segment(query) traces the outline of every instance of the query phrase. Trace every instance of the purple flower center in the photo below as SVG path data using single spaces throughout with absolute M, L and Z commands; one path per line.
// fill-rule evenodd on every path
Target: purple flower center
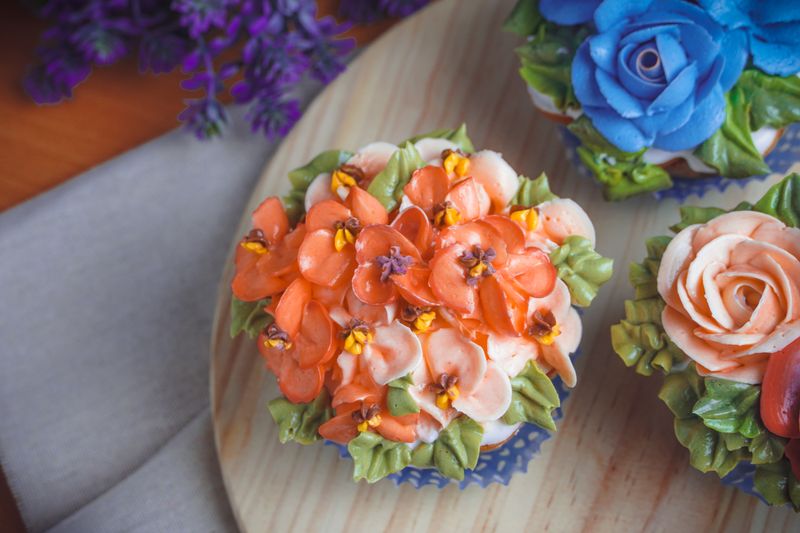
M 471 250 L 465 251 L 459 258 L 460 264 L 464 266 L 466 271 L 465 276 L 466 283 L 470 286 L 475 286 L 481 278 L 489 276 L 495 273 L 495 269 L 491 262 L 496 258 L 496 252 L 491 246 L 484 251 L 479 245 L 474 245 Z
M 388 281 L 391 275 L 397 274 L 402 275 L 406 274 L 408 267 L 413 263 L 413 257 L 402 255 L 399 246 L 392 246 L 389 251 L 388 255 L 382 256 L 378 256 L 376 259 L 377 264 L 381 267 L 381 273 L 380 280 L 384 282 Z

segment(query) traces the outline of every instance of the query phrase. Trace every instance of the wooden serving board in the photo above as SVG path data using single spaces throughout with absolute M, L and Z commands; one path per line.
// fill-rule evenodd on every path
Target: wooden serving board
M 584 206 L 597 226 L 599 252 L 616 259 L 616 274 L 584 316 L 585 329 L 576 390 L 566 403 L 566 415 L 553 439 L 546 442 L 526 474 L 517 474 L 508 486 L 417 489 L 385 480 L 373 485 L 351 482 L 352 462 L 339 458 L 335 447 L 282 445 L 265 403 L 278 395 L 274 378 L 266 370 L 253 342 L 245 337 L 228 338 L 231 264 L 222 277 L 211 349 L 211 399 L 216 443 L 227 492 L 240 527 L 247 532 L 320 530 L 331 531 L 475 531 L 479 530 L 624 531 L 798 531 L 800 520 L 787 508 L 772 509 L 735 489 L 724 487 L 713 473 L 704 475 L 688 466 L 688 452 L 674 439 L 671 414 L 656 396 L 661 378 L 643 378 L 623 366 L 610 347 L 609 326 L 623 315 L 623 300 L 632 293 L 627 281 L 627 264 L 644 256 L 644 238 L 665 232 L 678 219 L 676 202 L 659 203 L 648 197 L 617 204 L 604 203 L 599 188 L 578 173 L 565 156 L 556 127 L 535 112 L 517 73 L 518 63 L 513 51 L 520 41 L 500 29 L 514 1 L 441 0 L 394 28 L 365 51 L 346 72 L 319 96 L 265 169 L 231 245 L 231 250 L 249 225 L 249 213 L 264 197 L 288 190 L 287 171 L 306 162 L 318 152 L 333 147 L 355 149 L 373 140 L 399 141 L 413 134 L 467 122 L 475 146 L 499 150 L 518 172 L 533 176 L 546 170 L 556 194 L 574 199 Z M 705 196 L 705 205 L 733 206 L 744 198 L 756 199 L 772 180 Z

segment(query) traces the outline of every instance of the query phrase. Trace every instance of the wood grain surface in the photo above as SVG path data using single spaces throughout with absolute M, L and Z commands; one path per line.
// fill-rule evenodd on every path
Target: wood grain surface
M 770 508 L 735 489 L 724 487 L 714 474 L 703 475 L 688 466 L 688 452 L 675 441 L 671 415 L 656 396 L 661 379 L 640 377 L 624 367 L 610 347 L 609 326 L 623 315 L 623 300 L 632 294 L 627 281 L 627 264 L 643 256 L 645 237 L 666 232 L 666 227 L 677 220 L 677 204 L 669 201 L 658 204 L 649 197 L 618 204 L 604 203 L 598 187 L 577 173 L 565 157 L 556 128 L 534 112 L 518 74 L 513 50 L 519 41 L 499 29 L 514 1 L 443 0 L 397 26 L 368 49 L 347 72 L 319 97 L 267 167 L 251 199 L 248 213 L 265 196 L 287 191 L 286 172 L 328 147 L 355 148 L 377 139 L 397 142 L 413 134 L 466 121 L 476 146 L 497 149 L 520 172 L 532 176 L 546 170 L 556 193 L 582 203 L 596 224 L 599 252 L 615 258 L 617 273 L 584 316 L 585 328 L 577 389 L 564 406 L 566 414 L 554 438 L 546 442 L 526 474 L 517 474 L 508 486 L 469 489 L 396 486 L 388 479 L 373 485 L 351 482 L 352 465 L 329 446 L 281 445 L 265 404 L 279 393 L 250 339 L 228 337 L 231 267 L 223 274 L 212 342 L 211 389 L 215 435 L 225 483 L 237 520 L 244 531 L 519 531 L 798 531 L 800 521 L 788 508 Z M 744 198 L 756 199 L 771 181 L 707 195 L 701 203 L 732 206 Z M 232 241 L 231 250 L 250 222 L 247 214 Z

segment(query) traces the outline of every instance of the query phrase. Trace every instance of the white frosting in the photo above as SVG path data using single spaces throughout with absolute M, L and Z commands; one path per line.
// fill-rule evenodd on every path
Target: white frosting
M 647 163 L 658 165 L 664 164 L 676 158 L 681 158 L 685 160 L 691 170 L 695 172 L 712 174 L 717 173 L 715 169 L 707 165 L 701 160 L 693 154 L 693 150 L 667 151 L 656 148 L 648 148 L 643 155 L 643 160 Z
M 508 425 L 499 420 L 482 423 L 483 429 L 483 434 L 481 442 L 481 446 L 487 446 L 499 444 L 505 441 L 513 435 L 515 431 L 519 428 L 521 424 Z
M 582 115 L 582 110 L 578 109 L 568 108 L 565 113 L 558 109 L 554 103 L 552 97 L 539 92 L 532 88 L 528 87 L 529 94 L 535 106 L 539 109 L 549 114 L 566 117 L 574 119 Z

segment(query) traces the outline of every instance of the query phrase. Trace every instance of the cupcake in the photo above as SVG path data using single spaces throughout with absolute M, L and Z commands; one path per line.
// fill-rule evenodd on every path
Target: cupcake
M 572 360 L 581 340 L 581 318 L 574 306 L 587 307 L 612 273 L 612 261 L 594 252 L 595 232 L 589 217 L 574 201 L 554 196 L 544 175 L 534 180 L 521 176 L 495 151 L 474 149 L 464 126 L 454 130 L 440 130 L 399 143 L 372 142 L 354 153 L 337 150 L 324 152 L 288 175 L 293 189 L 284 198 L 267 197 L 252 214 L 252 228 L 236 247 L 230 334 L 249 333 L 283 394 L 268 404 L 282 440 L 308 444 L 321 439 L 339 445 L 354 461 L 353 479 L 372 483 L 390 475 L 418 486 L 426 484 L 507 482 L 514 471 L 526 469 L 528 460 L 554 427 L 562 398 L 577 379 Z
M 748 178 L 787 172 L 800 151 L 800 126 L 791 126 L 800 120 L 800 13 L 781 0 L 762 2 L 728 2 L 676 0 L 630 2 L 625 0 L 586 0 L 571 2 L 552 0 L 519 0 L 504 27 L 528 39 L 526 44 L 516 50 L 521 60 L 520 74 L 527 83 L 533 103 L 547 117 L 563 125 L 568 146 L 575 146 L 575 155 L 603 187 L 607 200 L 618 200 L 645 193 L 682 198 Z
M 690 464 L 703 472 L 715 472 L 724 481 L 741 487 L 773 505 L 791 503 L 797 511 L 800 507 L 800 175 L 793 174 L 784 178 L 755 203 L 743 203 L 728 211 L 717 208 L 683 207 L 672 237 L 654 237 L 647 242 L 647 256 L 641 264 L 632 264 L 629 278 L 635 290 L 634 299 L 625 302 L 625 319 L 611 329 L 613 347 L 625 364 L 644 376 L 659 372 L 665 375 L 659 396 L 675 416 L 675 437 L 690 451 Z

